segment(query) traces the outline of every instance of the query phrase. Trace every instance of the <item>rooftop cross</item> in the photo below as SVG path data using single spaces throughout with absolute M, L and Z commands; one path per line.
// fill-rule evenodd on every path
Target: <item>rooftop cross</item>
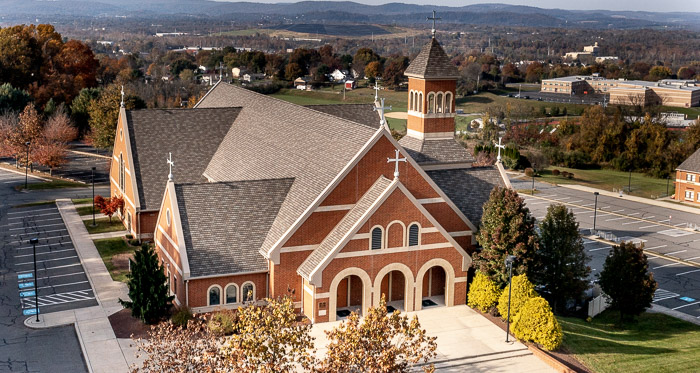
M 499 143 L 494 145 L 498 148 L 497 162 L 501 162 L 501 149 L 505 150 L 506 146 L 501 144 L 502 137 L 499 137 Z
M 436 33 L 436 21 L 441 19 L 440 17 L 436 17 L 436 11 L 433 10 L 433 14 L 432 17 L 427 17 L 427 20 L 431 20 L 433 21 L 432 34 L 433 38 L 435 37 Z
M 121 108 L 125 108 L 125 102 L 124 97 L 125 99 L 125 94 L 123 84 L 121 87 L 121 101 L 120 106 Z
M 380 87 L 378 83 L 379 82 L 375 82 L 374 91 L 375 89 L 375 96 L 374 101 L 377 102 L 378 100 L 378 92 L 380 89 Z
M 395 167 L 394 178 L 398 180 L 399 174 L 399 167 L 398 169 L 399 162 L 407 162 L 406 158 L 400 158 L 400 153 L 398 149 L 395 149 L 395 158 L 387 158 L 387 163 L 395 162 Z
M 387 126 L 387 123 L 384 115 L 386 110 L 391 110 L 392 108 L 391 106 L 387 107 L 384 106 L 384 98 L 380 98 L 380 105 L 374 107 L 374 111 L 378 111 L 380 115 L 381 119 L 380 120 L 380 125 L 383 126 Z
M 168 157 L 167 162 L 169 165 L 169 171 L 168 180 L 171 181 L 173 180 L 172 167 L 173 169 L 174 163 L 172 160 L 172 155 L 170 152 Z
M 223 76 L 223 62 L 220 62 L 219 66 L 220 72 L 219 77 L 219 81 L 221 81 Z

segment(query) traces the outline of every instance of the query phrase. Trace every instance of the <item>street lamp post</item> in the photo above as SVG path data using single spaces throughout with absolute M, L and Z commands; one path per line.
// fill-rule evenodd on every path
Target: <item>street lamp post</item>
M 34 279 L 35 307 L 36 321 L 38 324 L 39 320 L 39 308 L 38 304 L 39 300 L 38 295 L 38 279 L 37 272 L 36 249 L 36 245 L 38 242 L 38 238 L 31 238 L 29 242 L 33 245 Z
M 95 183 L 94 179 L 96 167 L 93 166 L 91 169 L 92 192 L 92 226 L 94 227 L 96 226 L 95 215 Z
M 28 188 L 28 175 L 29 155 L 29 151 L 30 143 L 28 140 L 25 144 L 26 146 L 26 150 L 25 169 L 25 188 L 23 189 L 27 190 Z
M 508 268 L 509 274 L 509 283 L 508 306 L 508 313 L 507 311 L 508 316 L 506 320 L 507 321 L 506 334 L 506 342 L 509 342 L 509 334 L 510 312 L 511 299 L 512 287 L 512 266 L 515 259 L 515 255 L 508 255 L 505 260 L 505 263 Z
M 595 199 L 594 208 L 594 216 L 593 229 L 595 232 L 596 227 L 597 211 L 597 201 L 599 194 L 599 192 L 594 192 Z
M 535 180 L 536 168 L 536 164 L 534 163 L 532 164 L 533 168 L 532 183 L 532 188 L 531 195 L 534 195 L 535 185 Z

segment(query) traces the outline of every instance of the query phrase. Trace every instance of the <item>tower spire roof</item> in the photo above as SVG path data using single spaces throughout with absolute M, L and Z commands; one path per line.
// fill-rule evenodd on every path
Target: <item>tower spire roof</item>
M 415 59 L 413 60 L 405 71 L 404 75 L 410 77 L 426 79 L 429 78 L 442 78 L 453 79 L 459 76 L 457 69 L 452 63 L 440 44 L 435 38 L 431 38 L 430 42 L 425 45 Z

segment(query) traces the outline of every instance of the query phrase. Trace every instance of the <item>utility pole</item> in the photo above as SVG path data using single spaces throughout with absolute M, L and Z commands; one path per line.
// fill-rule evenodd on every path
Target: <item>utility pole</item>
M 505 260 L 505 263 L 508 268 L 509 274 L 509 281 L 508 308 L 507 317 L 506 322 L 507 320 L 506 335 L 506 342 L 509 343 L 509 334 L 510 312 L 511 301 L 512 285 L 512 266 L 514 261 L 516 257 L 513 255 L 508 255 Z

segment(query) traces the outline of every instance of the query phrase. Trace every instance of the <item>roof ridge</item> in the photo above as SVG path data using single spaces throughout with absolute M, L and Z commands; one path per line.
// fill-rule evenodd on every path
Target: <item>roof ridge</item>
M 241 106 L 232 106 L 228 107 L 207 107 L 201 108 L 197 107 L 187 108 L 153 108 L 131 109 L 126 109 L 125 112 L 132 112 L 153 111 L 178 111 L 183 112 L 201 110 L 201 111 L 210 110 L 223 110 L 240 109 L 244 108 Z
M 279 178 L 267 178 L 263 179 L 243 180 L 226 180 L 216 181 L 208 182 L 210 181 L 192 182 L 174 182 L 174 186 L 183 186 L 206 185 L 228 184 L 237 183 L 249 183 L 270 181 L 293 180 L 296 178 L 294 177 L 283 177 Z

